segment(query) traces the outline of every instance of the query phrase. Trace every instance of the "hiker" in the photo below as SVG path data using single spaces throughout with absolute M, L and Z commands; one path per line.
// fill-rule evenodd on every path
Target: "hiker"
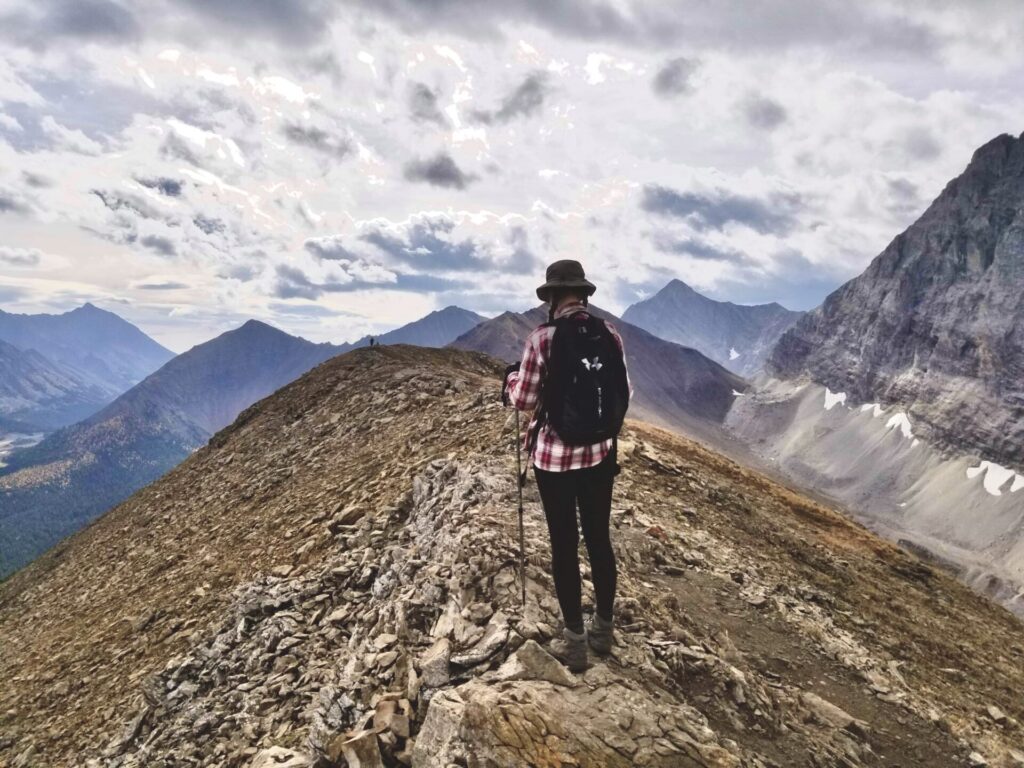
M 551 651 L 574 672 L 587 668 L 588 646 L 600 656 L 610 653 L 613 642 L 613 607 L 616 588 L 616 562 L 610 539 L 610 513 L 614 478 L 617 473 L 616 439 L 631 395 L 622 340 L 613 326 L 588 312 L 588 300 L 597 288 L 587 280 L 581 263 L 564 259 L 548 266 L 545 283 L 537 289 L 537 296 L 549 306 L 549 319 L 528 336 L 521 362 L 506 369 L 502 397 L 520 411 L 536 410 L 526 436 L 526 456 L 532 461 L 551 540 L 551 568 L 564 625 L 563 639 L 552 642 Z M 587 627 L 583 623 L 578 547 L 577 507 L 591 567 L 597 608 Z
M 369 347 L 373 347 L 375 345 L 375 341 L 373 337 L 371 337 L 373 336 L 369 337 Z

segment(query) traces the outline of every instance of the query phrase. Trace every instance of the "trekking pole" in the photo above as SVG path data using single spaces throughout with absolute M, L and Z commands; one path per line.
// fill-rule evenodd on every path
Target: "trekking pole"
M 521 584 L 521 596 L 522 606 L 525 616 L 526 596 L 525 567 L 525 546 L 524 523 L 523 492 L 523 479 L 520 454 L 521 448 L 521 442 L 519 410 L 515 408 L 516 438 L 516 482 L 518 490 L 518 513 L 519 535 L 519 572 Z

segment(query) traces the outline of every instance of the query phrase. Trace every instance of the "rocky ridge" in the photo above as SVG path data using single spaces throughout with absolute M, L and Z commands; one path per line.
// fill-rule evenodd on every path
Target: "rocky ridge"
M 528 602 L 519 607 L 511 420 L 495 400 L 500 364 L 482 355 L 397 346 L 361 350 L 330 361 L 246 412 L 189 460 L 0 586 L 0 766 L 441 766 L 1011 766 L 1023 764 L 1020 625 L 1012 616 L 831 511 L 677 436 L 631 422 L 620 446 L 624 466 L 613 507 L 614 537 L 620 564 L 619 636 L 614 655 L 573 677 L 543 648 L 560 627 L 549 577 L 543 519 L 532 484 L 527 488 Z

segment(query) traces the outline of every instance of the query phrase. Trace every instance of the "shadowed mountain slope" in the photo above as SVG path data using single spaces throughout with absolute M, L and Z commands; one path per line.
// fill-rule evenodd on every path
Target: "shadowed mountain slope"
M 159 344 L 133 325 L 115 314 L 87 303 L 77 309 L 61 314 L 23 315 L 0 311 L 0 339 L 22 349 L 34 349 L 52 362 L 74 373 L 84 384 L 99 387 L 106 391 L 111 399 L 133 386 L 172 358 L 174 354 Z
M 577 765 L 581 768 L 795 766 L 1010 766 L 1021 732 L 1024 656 L 1019 623 L 1006 612 L 828 509 L 670 433 L 631 421 L 623 437 L 612 527 L 620 562 L 619 633 L 614 654 L 579 676 L 568 675 L 543 649 L 558 626 L 543 518 L 531 483 L 526 502 L 528 604 L 524 613 L 518 603 L 514 467 L 509 415 L 494 399 L 502 364 L 475 353 L 394 346 L 353 352 L 329 361 L 247 411 L 180 466 L 0 585 L 0 765 L 193 766 L 322 766 Z
M 0 340 L 0 433 L 9 429 L 26 431 L 51 430 L 86 417 L 109 400 L 109 393 L 100 387 L 87 385 L 70 372 L 53 363 L 33 349 L 23 350 Z
M 748 386 L 745 381 L 695 350 L 659 338 L 592 305 L 591 310 L 595 315 L 611 321 L 623 337 L 630 376 L 636 392 L 630 414 L 682 429 L 691 434 L 706 435 L 709 426 L 720 423 L 732 405 L 736 392 L 744 392 Z M 505 313 L 482 323 L 452 343 L 455 348 L 480 351 L 510 362 L 520 360 L 527 335 L 548 318 L 544 308 L 535 308 L 523 313 Z

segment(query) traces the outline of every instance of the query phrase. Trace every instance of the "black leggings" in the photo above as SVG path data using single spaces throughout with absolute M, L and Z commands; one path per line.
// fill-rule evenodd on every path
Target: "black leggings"
M 595 467 L 559 472 L 534 469 L 551 539 L 552 569 L 556 592 L 566 627 L 575 632 L 582 632 L 581 581 L 578 556 L 579 530 L 577 526 L 576 506 L 578 502 L 580 522 L 590 561 L 598 614 L 609 622 L 612 618 L 617 575 L 609 528 L 615 461 L 610 457 Z

